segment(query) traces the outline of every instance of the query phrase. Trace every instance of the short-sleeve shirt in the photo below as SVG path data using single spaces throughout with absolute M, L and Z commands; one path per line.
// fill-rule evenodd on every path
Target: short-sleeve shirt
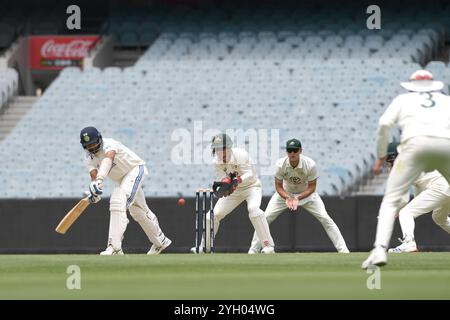
M 308 186 L 308 182 L 316 180 L 318 177 L 315 161 L 308 157 L 303 155 L 300 155 L 299 163 L 296 167 L 292 167 L 287 156 L 282 158 L 277 161 L 276 166 L 275 179 L 283 181 L 283 189 L 288 192 L 293 194 L 297 194 L 302 192 L 306 190 Z

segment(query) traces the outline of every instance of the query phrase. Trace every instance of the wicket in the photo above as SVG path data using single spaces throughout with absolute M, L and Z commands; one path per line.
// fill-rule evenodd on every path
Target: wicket
M 210 189 L 197 189 L 196 192 L 196 234 L 195 241 L 196 253 L 200 253 L 200 247 L 203 239 L 204 239 L 203 252 L 207 252 L 207 247 L 208 245 L 206 236 L 208 231 L 207 218 L 208 211 L 207 210 L 207 204 L 208 192 L 209 194 L 209 212 L 210 216 L 209 225 L 210 240 L 209 245 L 210 253 L 214 253 L 214 214 L 213 209 L 214 205 L 213 200 L 213 191 Z

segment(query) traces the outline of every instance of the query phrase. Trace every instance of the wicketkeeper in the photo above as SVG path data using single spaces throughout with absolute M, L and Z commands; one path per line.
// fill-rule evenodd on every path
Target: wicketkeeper
M 262 197 L 261 183 L 257 175 L 248 153 L 246 150 L 239 148 L 233 148 L 231 138 L 225 134 L 219 134 L 213 138 L 211 146 L 214 157 L 214 163 L 218 181 L 214 182 L 213 187 L 215 195 L 219 198 L 214 207 L 214 234 L 217 233 L 221 220 L 223 219 L 240 204 L 246 200 L 250 220 L 259 238 L 262 239 L 262 253 L 274 253 L 274 243 L 264 213 L 260 208 Z M 206 241 L 209 249 L 209 232 L 207 232 Z M 209 225 L 210 216 L 208 211 L 207 216 L 207 225 Z M 201 253 L 204 243 L 202 240 L 201 249 Z M 195 248 L 191 248 L 191 252 L 195 252 Z

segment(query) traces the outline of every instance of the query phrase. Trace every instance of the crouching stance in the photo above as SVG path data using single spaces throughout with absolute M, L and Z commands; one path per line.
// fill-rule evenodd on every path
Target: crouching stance
M 265 215 L 269 224 L 273 222 L 281 213 L 287 209 L 295 212 L 299 205 L 310 212 L 322 225 L 337 251 L 341 253 L 348 253 L 349 251 L 338 227 L 328 214 L 320 197 L 316 192 L 316 185 L 318 177 L 315 161 L 305 156 L 301 155 L 302 150 L 300 141 L 296 139 L 287 140 L 286 148 L 287 156 L 278 160 L 275 176 L 275 185 L 276 191 L 272 197 L 265 211 Z M 261 249 L 261 242 L 258 234 L 255 233 L 248 253 L 251 254 L 259 253 Z
M 432 212 L 432 218 L 435 223 L 445 231 L 450 234 L 450 220 L 449 216 L 450 208 L 450 188 L 448 183 L 444 177 L 436 170 L 431 172 L 422 172 L 418 178 L 413 182 L 414 198 L 407 205 L 400 210 L 399 215 L 399 221 L 403 234 L 403 238 L 399 239 L 401 243 L 399 246 L 389 249 L 388 252 L 397 253 L 414 252 L 418 251 L 414 235 L 415 223 L 415 219 L 420 216 L 427 213 Z M 394 162 L 398 155 L 398 142 L 391 142 L 388 147 L 388 152 L 385 161 L 389 168 L 393 166 Z M 409 194 L 405 194 L 405 202 L 409 201 Z
M 262 242 L 262 253 L 274 253 L 274 244 L 264 212 L 260 208 L 262 196 L 261 184 L 250 158 L 246 150 L 239 148 L 233 148 L 231 138 L 225 134 L 219 134 L 213 138 L 211 147 L 214 155 L 214 164 L 217 177 L 219 181 L 214 184 L 215 193 L 219 198 L 214 207 L 214 234 L 217 233 L 221 220 L 223 219 L 244 201 L 246 201 L 249 218 L 254 228 L 256 233 Z M 208 231 L 206 237 L 207 244 L 206 248 L 210 248 L 209 241 L 210 241 Z M 208 211 L 207 218 L 207 222 L 209 226 L 210 215 Z M 191 252 L 195 252 L 195 248 L 191 248 Z
M 171 240 L 165 236 L 160 227 L 156 216 L 149 208 L 146 203 L 142 185 L 145 177 L 148 173 L 145 162 L 132 151 L 116 140 L 103 138 L 95 127 L 85 127 L 80 134 L 80 142 L 87 153 L 86 164 L 90 173 L 91 181 L 89 188 L 89 199 L 91 203 L 97 203 L 102 197 L 104 180 L 107 176 L 117 184 L 110 197 L 110 221 L 107 249 L 99 254 L 104 255 L 123 254 L 122 247 L 123 235 L 126 229 L 128 222 L 126 210 L 129 210 L 131 215 L 140 225 L 153 245 L 147 254 L 158 254 L 171 244 Z

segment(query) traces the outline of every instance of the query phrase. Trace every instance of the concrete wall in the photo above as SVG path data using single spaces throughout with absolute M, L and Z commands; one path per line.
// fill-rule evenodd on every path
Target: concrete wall
M 47 252 L 67 253 L 72 252 L 99 252 L 106 247 L 109 219 L 108 198 L 90 207 L 64 236 L 53 231 L 59 221 L 72 206 L 76 203 L 78 199 L 65 199 L 51 200 L 41 199 L 39 200 L 0 200 L 0 253 Z M 326 197 L 324 201 L 328 211 L 339 227 L 351 251 L 366 251 L 370 249 L 374 240 L 380 197 L 358 197 L 342 199 L 335 197 Z M 285 212 L 270 226 L 279 251 L 335 251 L 320 223 L 302 208 L 298 213 Z M 177 199 L 171 198 L 147 198 L 150 207 L 157 215 L 164 231 L 174 242 L 167 252 L 186 252 L 194 244 L 195 234 L 195 215 L 193 198 L 186 199 L 186 205 L 182 207 L 177 205 Z M 218 252 L 247 252 L 253 234 L 253 230 L 244 203 L 222 221 L 216 242 Z M 416 221 L 416 237 L 420 250 L 450 250 L 450 236 L 432 223 L 431 215 L 424 215 Z M 130 223 L 125 234 L 124 247 L 125 252 L 146 252 L 150 246 L 143 232 L 135 221 L 129 216 Z M 398 245 L 397 238 L 401 236 L 397 221 L 391 245 Z M 262 206 L 264 210 L 269 199 L 264 197 Z
M 8 67 L 13 68 L 17 70 L 19 74 L 19 95 L 35 95 L 35 88 L 31 72 L 29 68 L 28 37 L 21 37 L 3 54 L 3 59 L 6 63 Z
M 112 37 L 103 36 L 100 41 L 84 60 L 83 63 L 84 69 L 92 68 L 93 67 L 97 67 L 102 69 L 113 65 L 114 49 L 114 42 Z

